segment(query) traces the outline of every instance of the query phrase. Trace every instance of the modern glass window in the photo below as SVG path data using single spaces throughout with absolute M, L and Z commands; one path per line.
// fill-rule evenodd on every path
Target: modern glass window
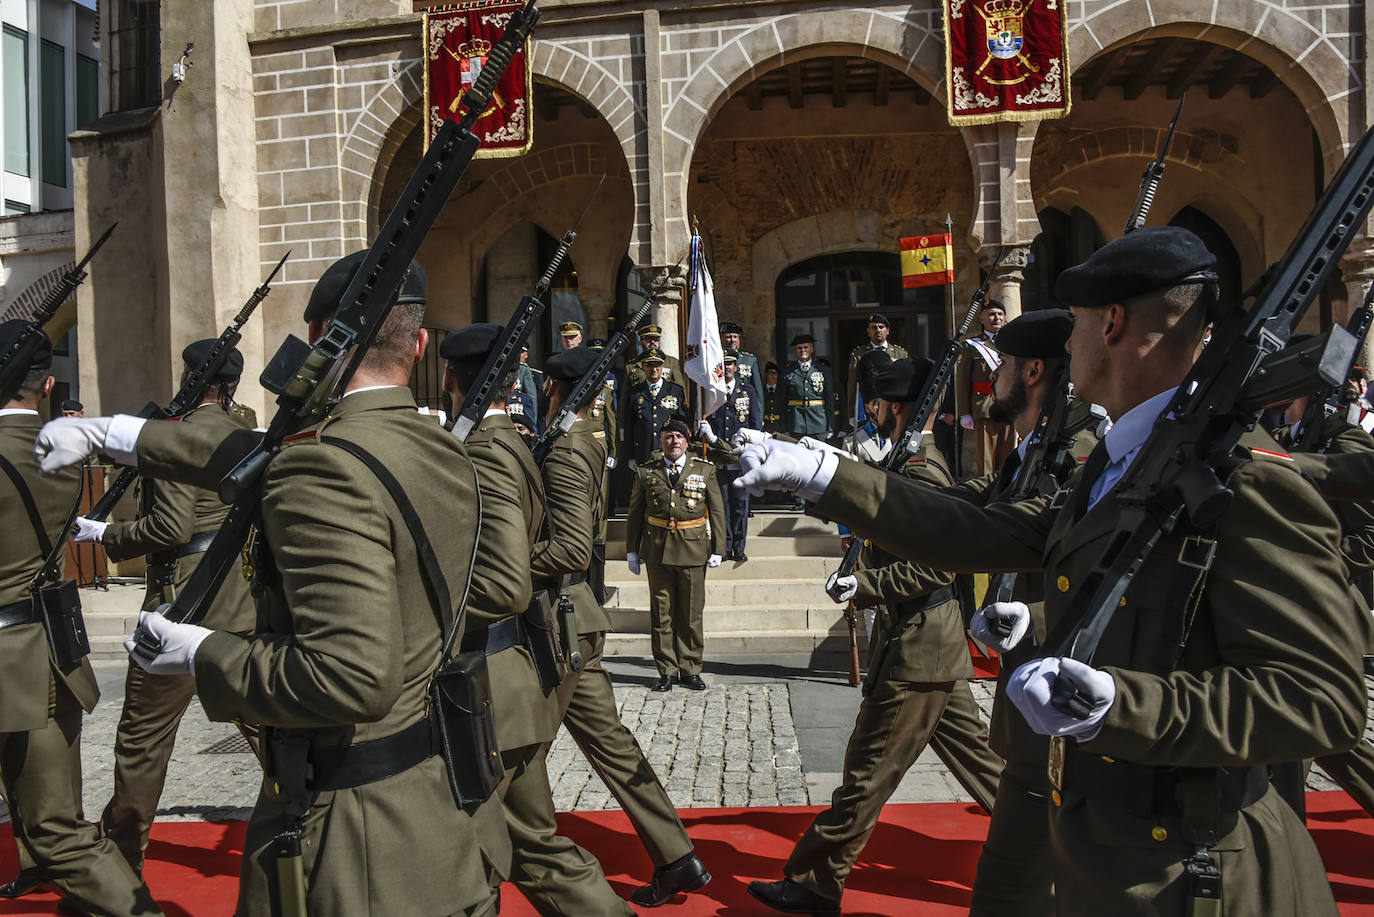
M 4 112 L 4 171 L 23 176 L 29 176 L 29 157 L 28 69 L 27 65 L 28 39 L 27 32 L 5 24 L 2 37 L 3 75 L 0 82 L 3 86 Z
M 65 47 L 43 39 L 40 50 L 40 141 L 43 182 L 61 187 L 67 187 L 67 162 L 66 78 Z
M 100 117 L 99 88 L 99 64 L 97 60 L 77 53 L 76 60 L 76 128 L 83 128 Z
M 31 209 L 27 204 L 9 199 L 5 199 L 4 204 L 5 212 L 5 216 L 16 215 L 31 213 Z

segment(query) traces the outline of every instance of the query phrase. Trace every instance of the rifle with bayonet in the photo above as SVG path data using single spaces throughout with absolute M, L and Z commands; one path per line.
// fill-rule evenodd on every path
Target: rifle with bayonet
M 1166 159 L 1186 98 L 1186 92 L 1181 96 L 1175 113 L 1171 121 L 1157 157 L 1147 165 L 1143 173 L 1137 198 L 1124 229 L 1124 234 L 1143 228 L 1166 167 Z
M 462 119 L 444 121 L 339 301 L 339 305 L 323 335 L 312 346 L 290 335 L 263 372 L 261 382 L 277 396 L 278 408 L 260 443 L 220 482 L 220 498 L 231 505 L 228 516 L 167 616 L 171 621 L 197 623 L 204 617 L 220 585 L 234 566 L 261 504 L 260 480 L 287 436 L 323 418 L 336 394 L 343 391 L 371 345 L 409 271 L 415 254 L 482 141 L 472 131 L 514 55 L 522 48 L 539 15 L 533 0 L 514 13 L 471 89 L 462 98 Z M 148 659 L 156 655 L 157 648 L 145 632 L 135 650 Z
M 289 256 L 289 249 L 262 283 L 254 291 L 219 337 L 212 349 L 198 365 L 192 369 L 171 401 L 164 408 L 152 401 L 142 409 L 137 416 L 147 419 L 162 419 L 179 417 L 189 409 L 200 404 L 213 381 L 224 365 L 232 348 L 241 340 L 241 330 L 258 306 L 270 292 L 270 284 Z M 140 474 L 134 467 L 125 467 L 102 497 L 91 509 L 86 518 L 95 521 L 104 521 Z
M 81 260 L 65 273 L 43 298 L 29 320 L 29 325 L 0 358 L 0 405 L 15 398 L 43 339 L 42 330 L 72 293 L 88 277 L 85 267 L 108 239 L 118 224 L 110 225 L 90 248 Z
M 1106 548 L 1070 600 L 1064 615 L 1047 642 L 1044 656 L 1068 656 L 1089 664 L 1122 598 L 1160 540 L 1181 525 L 1205 530 L 1216 524 L 1233 498 L 1222 474 L 1241 435 L 1255 426 L 1260 410 L 1314 390 L 1319 384 L 1342 385 L 1355 349 L 1354 335 L 1338 325 L 1308 343 L 1284 346 L 1356 233 L 1362 232 L 1374 198 L 1374 133 L 1371 129 L 1354 146 L 1248 313 L 1238 309 L 1217 322 L 1211 341 L 1186 376 L 1113 493 L 1121 511 L 1117 531 L 1105 540 Z M 1088 717 L 1092 703 L 1066 678 L 1057 678 L 1051 697 L 1057 709 L 1081 719 Z
M 1355 362 L 1358 358 L 1374 316 L 1374 286 L 1372 286 L 1362 305 L 1348 320 L 1346 328 L 1355 339 L 1355 349 L 1343 380 L 1340 384 L 1324 386 L 1310 396 L 1307 407 L 1297 428 L 1298 432 L 1293 438 L 1291 452 L 1326 453 L 1339 429 L 1323 430 L 1325 420 L 1340 410 L 1343 391 Z
M 565 233 L 544 272 L 537 281 L 533 291 L 522 298 L 504 329 L 501 337 L 478 373 L 477 381 L 467 392 L 454 420 L 452 431 L 463 443 L 481 421 L 498 391 L 501 382 L 515 367 L 520 351 L 545 309 L 548 290 L 576 239 L 578 229 L 604 180 L 604 175 L 592 193 L 574 225 Z

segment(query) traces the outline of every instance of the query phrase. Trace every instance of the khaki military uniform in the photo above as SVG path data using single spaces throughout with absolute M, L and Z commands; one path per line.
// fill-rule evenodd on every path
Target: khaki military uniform
M 161 796 L 178 727 L 196 688 L 192 675 L 150 675 L 130 661 L 126 675 L 124 701 L 116 735 L 113 794 L 101 817 L 102 832 L 117 844 L 134 869 L 141 872 L 150 830 Z M 186 484 L 145 480 L 140 484 L 139 513 L 134 521 L 110 523 L 101 542 L 113 562 L 148 553 L 148 574 L 143 609 L 152 611 L 164 603 L 171 603 L 185 585 L 229 511 L 216 493 Z M 205 617 L 204 627 L 248 635 L 255 625 L 255 611 L 246 579 L 235 571 L 226 578 Z M 184 422 L 225 432 L 253 427 L 250 418 L 212 403 L 200 405 L 179 418 Z
M 876 826 L 883 807 L 928 742 L 985 811 L 991 809 L 1003 763 L 988 747 L 988 735 L 967 681 L 974 673 L 952 575 L 902 561 L 878 550 L 869 569 L 857 571 L 856 607 L 883 604 L 871 644 L 865 694 L 846 751 L 843 783 L 833 793 L 830 807 L 816 816 L 784 866 L 784 875 L 839 908 L 846 880 Z M 952 478 L 934 444 L 929 440 L 904 468 L 908 477 L 936 487 L 952 484 Z
M 445 573 L 455 611 L 460 608 L 477 530 L 474 470 L 461 443 L 418 412 L 408 388 L 390 387 L 345 396 L 323 423 L 293 437 L 265 472 L 256 573 L 260 579 L 258 631 L 251 637 L 216 631 L 201 643 L 195 659 L 196 690 L 210 720 L 242 720 L 272 726 L 275 738 L 305 740 L 313 757 L 398 734 L 427 717 L 427 684 L 439 658 L 442 634 L 404 518 L 382 483 L 361 461 L 321 437 L 339 438 L 363 448 L 389 468 L 410 498 Z M 470 813 L 456 806 L 442 757 L 434 754 L 413 767 L 360 786 L 313 793 L 301 830 L 309 913 L 361 915 L 442 915 L 495 913 L 491 870 L 510 853 L 490 847 L 503 818 L 498 800 L 490 800 Z M 211 489 L 258 437 L 181 423 L 149 422 L 138 436 L 138 467 L 145 477 L 179 480 Z M 248 826 L 237 913 L 243 917 L 273 914 L 278 871 L 271 840 L 294 823 L 272 774 L 267 774 Z
M 619 717 L 610 676 L 601 665 L 606 633 L 612 628 L 608 617 L 581 574 L 592 549 L 590 538 L 602 505 L 600 499 L 588 499 L 589 492 L 595 493 L 596 474 L 604 457 L 589 418 L 578 422 L 559 440 L 542 467 L 551 518 L 550 539 L 542 552 L 537 546 L 532 570 L 536 577 L 547 577 L 556 588 L 553 578 L 572 572 L 575 580 L 568 590 L 574 606 L 584 670 L 569 673 L 557 691 L 562 722 L 629 818 L 656 868 L 665 866 L 693 851 L 693 846 L 670 798 L 635 738 Z
M 68 671 L 58 670 L 50 661 L 48 637 L 42 623 L 36 620 L 0 628 L 0 777 L 23 864 L 40 868 L 66 893 L 102 915 L 160 914 L 147 889 L 113 844 L 82 816 L 80 737 L 83 709 L 89 713 L 100 696 L 92 670 L 86 659 Z M 43 423 L 35 412 L 0 415 L 0 454 L 16 468 L 28 489 L 42 519 L 50 545 L 58 545 L 68 536 L 63 528 L 81 488 L 81 467 L 73 467 L 51 477 L 39 475 L 33 444 Z M 0 557 L 0 609 L 22 611 L 30 602 L 29 585 L 46 557 L 27 512 L 8 475 L 0 477 L 4 497 L 5 552 Z
M 1337 913 L 1321 859 L 1296 815 L 1268 784 L 1264 765 L 1348 749 L 1359 739 L 1365 722 L 1365 684 L 1354 652 L 1368 640 L 1370 623 L 1346 584 L 1335 517 L 1268 437 L 1252 434 L 1243 440 L 1249 460 L 1228 476 L 1234 499 L 1213 533 L 1216 549 L 1188 626 L 1185 607 L 1163 607 L 1174 577 L 1202 572 L 1178 565 L 1187 527 L 1162 537 L 1107 628 L 1092 664 L 1114 677 L 1116 697 L 1092 741 L 1052 743 L 1063 752 L 1052 776 L 1051 838 L 1059 913 L 1188 914 L 1191 899 L 1184 864 L 1194 852 L 1176 799 L 1223 780 L 1226 790 L 1213 856 L 1220 862 L 1223 915 Z M 1122 510 L 1111 491 L 1087 509 L 1090 489 L 1106 460 L 1100 445 L 1062 500 L 1039 499 L 979 508 L 851 462 L 841 462 L 816 511 L 866 532 L 909 559 L 956 571 L 1045 569 L 1046 621 L 1052 630 L 1119 523 Z M 1176 659 L 1168 650 L 1186 635 Z
M 971 431 L 964 431 L 962 465 L 966 477 L 976 477 L 995 472 L 1001 467 L 1016 445 L 1016 435 L 1012 425 L 991 420 L 988 416 L 993 404 L 992 368 L 976 346 L 974 341 L 997 352 L 992 337 L 984 334 L 964 342 L 964 350 L 957 365 L 954 389 L 957 417 L 972 416 L 974 425 Z
M 608 459 L 617 459 L 619 455 L 620 440 L 618 387 L 621 377 L 609 373 L 600 392 L 587 410 L 587 420 L 591 422 L 593 436 L 601 443 Z M 595 542 L 599 548 L 598 555 L 599 562 L 604 568 L 607 522 L 609 515 L 609 467 L 603 462 L 600 483 L 601 510 L 598 514 Z
M 663 457 L 639 466 L 627 518 L 627 551 L 639 554 L 646 570 L 650 589 L 653 655 L 660 676 L 689 676 L 701 673 L 704 643 L 703 618 L 705 594 L 706 564 L 711 554 L 726 554 L 725 514 L 713 463 L 687 454 L 676 486 L 671 484 Z

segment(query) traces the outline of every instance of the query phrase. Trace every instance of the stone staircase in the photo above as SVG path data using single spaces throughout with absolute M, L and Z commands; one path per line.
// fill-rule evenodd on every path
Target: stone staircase
M 842 551 L 836 526 L 799 513 L 757 510 L 749 522 L 746 563 L 724 562 L 719 568 L 707 571 L 704 621 L 707 656 L 741 653 L 782 653 L 847 654 L 848 642 L 841 607 L 833 603 L 822 590 L 827 577 L 837 568 Z M 625 564 L 625 521 L 613 518 L 608 527 L 606 580 L 609 594 L 607 608 L 615 632 L 607 636 L 607 655 L 650 655 L 649 589 L 646 575 L 632 576 Z
M 113 583 L 105 590 L 90 588 L 80 589 L 84 617 L 91 649 L 91 662 L 128 661 L 128 655 L 123 646 L 123 638 L 136 627 L 144 592 L 142 578 L 138 577 L 136 583 Z

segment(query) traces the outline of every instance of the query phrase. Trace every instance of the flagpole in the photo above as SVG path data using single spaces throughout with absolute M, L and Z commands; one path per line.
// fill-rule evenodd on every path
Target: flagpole
M 955 311 L 955 299 L 952 228 L 952 216 L 947 212 L 946 221 L 946 233 L 950 243 L 949 249 L 950 257 L 950 263 L 947 267 L 950 279 L 946 286 L 946 303 L 950 321 L 950 331 L 948 337 L 952 338 L 957 334 L 958 326 L 958 321 Z

